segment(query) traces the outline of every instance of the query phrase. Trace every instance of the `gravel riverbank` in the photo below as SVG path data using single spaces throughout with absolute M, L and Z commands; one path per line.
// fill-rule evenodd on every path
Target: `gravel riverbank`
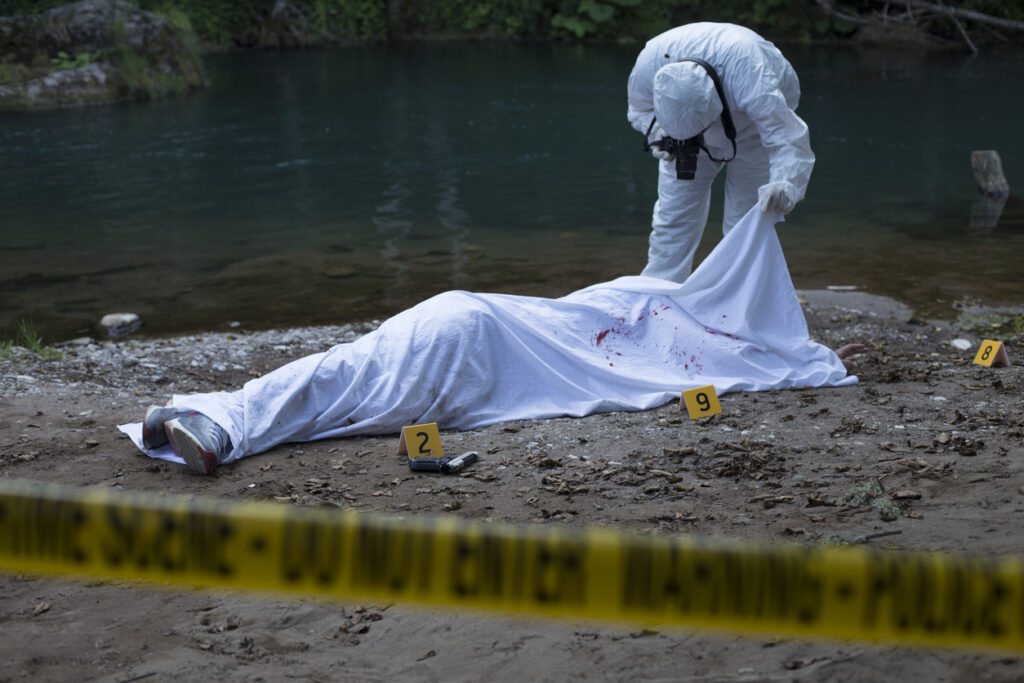
M 199 476 L 141 455 L 115 425 L 140 420 L 145 407 L 174 393 L 231 389 L 292 359 L 356 338 L 378 323 L 65 344 L 63 360 L 44 361 L 29 355 L 0 362 L 0 476 L 166 493 L 280 501 L 287 504 L 345 506 L 390 513 L 450 513 L 478 519 L 544 524 L 607 525 L 639 533 L 675 532 L 810 543 L 843 543 L 880 532 L 894 532 L 869 542 L 878 547 L 989 553 L 1020 552 L 1024 486 L 1024 335 L 1003 337 L 1015 366 L 990 369 L 971 364 L 980 335 L 942 323 L 917 320 L 894 300 L 852 292 L 802 292 L 811 336 L 832 347 L 862 341 L 873 350 L 858 363 L 859 384 L 844 388 L 729 394 L 722 397 L 723 415 L 692 422 L 674 403 L 650 411 L 498 424 L 480 430 L 442 433 L 446 451 L 478 450 L 483 457 L 460 478 L 413 474 L 396 451 L 396 434 L 286 445 Z M 535 621 L 378 605 L 349 605 L 270 599 L 218 591 L 178 591 L 108 582 L 77 583 L 10 574 L 1 578 L 0 616 L 8 655 L 0 665 L 0 678 L 122 680 L 145 676 L 232 680 L 443 679 L 543 680 L 588 679 L 801 680 L 1021 680 L 1024 661 L 1012 657 L 829 641 L 754 638 L 647 629 L 638 626 Z M 967 339 L 970 349 L 957 349 L 954 339 Z

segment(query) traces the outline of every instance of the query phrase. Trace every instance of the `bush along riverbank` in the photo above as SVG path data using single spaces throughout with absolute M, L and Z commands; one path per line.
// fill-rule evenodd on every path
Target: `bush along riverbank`
M 137 8 L 124 0 L 85 0 L 36 14 L 0 18 L 0 109 L 48 109 L 157 98 L 199 89 L 203 83 L 199 45 L 185 20 L 177 26 L 166 18 Z
M 911 46 L 916 49 L 949 48 L 975 52 L 1001 46 L 1024 46 L 1024 6 L 1004 0 L 965 0 L 958 6 L 937 5 L 923 0 L 906 0 L 897 12 L 886 3 L 863 0 L 841 9 L 829 0 L 693 0 L 578 0 L 329 0 L 85 0 L 68 5 L 56 0 L 0 0 L 0 109 L 43 109 L 148 99 L 187 92 L 202 87 L 201 52 L 237 48 L 284 48 L 451 38 L 588 42 L 640 42 L 672 26 L 695 21 L 723 21 L 751 26 L 773 41 L 851 42 Z
M 1009 44 L 1024 46 L 1024 6 L 1016 0 L 961 0 L 953 4 L 918 0 L 890 3 L 879 0 L 851 0 L 841 5 L 827 0 L 518 0 L 135 0 L 135 7 L 161 15 L 197 36 L 207 49 L 242 47 L 282 47 L 394 41 L 442 37 L 535 40 L 640 42 L 672 26 L 695 21 L 716 21 L 743 24 L 776 41 L 847 41 L 979 49 Z M 0 15 L 28 15 L 47 11 L 64 4 L 61 0 L 0 0 Z

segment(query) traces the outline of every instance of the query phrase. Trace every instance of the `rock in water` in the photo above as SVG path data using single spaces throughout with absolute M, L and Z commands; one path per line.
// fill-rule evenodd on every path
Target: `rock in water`
M 140 317 L 133 313 L 114 313 L 105 315 L 100 321 L 99 326 L 111 337 L 117 337 L 129 334 L 140 328 L 142 324 Z
M 993 198 L 1001 198 L 1010 195 L 1009 186 L 1002 169 L 1001 158 L 997 150 L 976 150 L 971 153 L 972 168 L 979 190 L 983 196 Z

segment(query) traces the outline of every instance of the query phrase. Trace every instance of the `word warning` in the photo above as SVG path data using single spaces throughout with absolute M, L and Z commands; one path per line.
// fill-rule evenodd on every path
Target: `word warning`
M 637 536 L 606 529 L 579 530 L 552 526 L 513 526 L 442 517 L 391 518 L 346 511 L 300 508 L 268 503 L 233 504 L 215 500 L 179 499 L 0 480 L 0 569 L 84 577 L 101 577 L 354 599 L 387 599 L 460 608 L 487 609 L 557 617 L 606 619 L 696 628 L 1018 650 L 1024 647 L 1024 558 L 884 552 L 848 547 L 811 547 L 731 542 L 687 536 Z

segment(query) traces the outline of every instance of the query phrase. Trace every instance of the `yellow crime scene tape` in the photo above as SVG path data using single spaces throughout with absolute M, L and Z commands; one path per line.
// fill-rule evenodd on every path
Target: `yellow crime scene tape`
M 389 517 L 339 510 L 297 508 L 275 503 L 238 503 L 0 480 L 0 570 L 137 580 L 354 599 L 378 599 L 549 616 L 613 620 L 748 632 L 879 640 L 946 646 L 1020 649 L 1024 643 L 1024 565 L 1020 556 L 976 557 L 933 553 L 893 553 L 858 547 L 811 547 L 730 542 L 686 536 L 632 535 L 601 528 L 580 530 L 543 525 L 517 526 L 442 517 Z

